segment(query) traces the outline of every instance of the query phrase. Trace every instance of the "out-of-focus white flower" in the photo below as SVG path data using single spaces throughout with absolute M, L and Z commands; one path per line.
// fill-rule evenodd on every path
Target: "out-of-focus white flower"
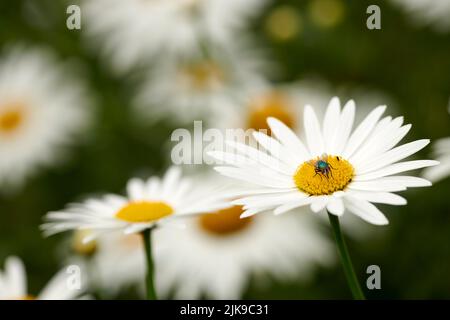
M 127 197 L 110 194 L 98 199 L 89 199 L 82 203 L 70 205 L 66 210 L 48 213 L 45 217 L 46 222 L 41 227 L 46 235 L 50 235 L 70 230 L 91 230 L 90 234 L 82 240 L 86 243 L 106 233 L 117 231 L 127 234 L 139 233 L 156 225 L 171 224 L 176 224 L 174 220 L 183 216 L 198 214 L 220 209 L 228 205 L 221 194 L 207 185 L 193 185 L 194 181 L 181 176 L 181 169 L 175 166 L 170 168 L 162 179 L 158 177 L 151 177 L 146 181 L 136 178 L 130 179 L 127 185 Z
M 259 186 L 251 191 L 252 195 L 242 197 L 233 204 L 243 205 L 245 210 L 243 217 L 251 216 L 260 212 L 269 211 L 279 214 L 307 205 L 315 212 L 327 210 L 332 214 L 340 216 L 347 210 L 373 225 L 383 225 L 388 223 L 387 217 L 372 203 L 382 203 L 394 205 L 405 205 L 406 200 L 392 192 L 403 191 L 410 187 L 420 187 L 432 185 L 429 181 L 413 176 L 395 175 L 400 173 L 439 164 L 432 160 L 420 160 L 399 162 L 425 147 L 430 141 L 426 139 L 418 140 L 395 147 L 407 134 L 411 125 L 403 125 L 403 117 L 393 119 L 389 116 L 380 120 L 386 106 L 378 106 L 353 130 L 356 104 L 351 100 L 341 109 L 340 100 L 334 97 L 329 104 L 321 125 L 313 108 L 307 104 L 304 110 L 305 145 L 293 131 L 280 121 L 274 118 L 269 118 L 268 123 L 272 133 L 272 138 L 260 132 L 254 132 L 254 137 L 267 153 L 240 143 L 230 142 L 236 154 L 229 152 L 210 152 L 210 155 L 228 165 L 214 168 L 226 176 Z
M 450 30 L 450 1 L 446 0 L 391 0 L 395 3 L 402 7 L 411 15 L 413 19 L 420 23 L 432 25 L 436 30 L 442 32 L 446 32 Z
M 162 54 L 165 58 L 169 56 L 200 52 L 203 46 L 211 42 L 218 43 L 232 43 L 237 32 L 248 24 L 249 17 L 256 15 L 264 6 L 267 0 L 126 0 L 98 0 L 94 1 L 86 0 L 81 4 L 86 24 L 86 29 L 93 43 L 102 45 L 101 51 L 112 59 L 113 65 L 119 71 L 127 70 L 132 66 L 148 61 L 156 54 Z
M 380 105 L 382 101 L 387 102 L 391 105 L 394 104 L 390 98 L 381 92 L 377 90 L 359 87 L 345 88 L 340 88 L 334 89 L 324 81 L 319 79 L 307 79 L 289 84 L 272 86 L 267 83 L 260 84 L 249 88 L 240 95 L 240 101 L 231 108 L 226 108 L 220 109 L 215 118 L 210 120 L 210 126 L 214 128 L 227 129 L 238 128 L 260 130 L 267 130 L 270 134 L 270 129 L 266 121 L 268 117 L 273 117 L 278 119 L 297 132 L 301 131 L 303 124 L 303 111 L 306 104 L 317 106 L 316 111 L 320 118 L 324 115 L 329 101 L 329 97 L 338 94 L 345 97 L 350 95 L 354 97 L 358 105 L 355 111 L 355 121 L 363 120 L 362 119 L 370 109 L 369 107 L 375 105 Z
M 433 145 L 433 151 L 434 157 L 441 163 L 437 166 L 425 169 L 423 174 L 425 178 L 433 182 L 436 182 L 450 176 L 450 137 L 446 137 L 448 138 L 443 138 L 436 141 Z M 450 112 L 450 101 L 449 99 L 448 111 Z
M 0 300 L 70 300 L 84 297 L 79 297 L 82 292 L 83 283 L 80 283 L 80 287 L 75 286 L 72 289 L 69 285 L 71 274 L 64 269 L 57 273 L 37 296 L 30 295 L 27 289 L 27 282 L 25 269 L 21 260 L 16 257 L 8 257 L 5 263 L 5 268 L 3 272 L 0 271 Z M 84 276 L 84 275 L 79 276 L 81 282 Z
M 38 167 L 54 162 L 59 151 L 74 140 L 74 136 L 86 128 L 89 119 L 87 95 L 84 87 L 73 76 L 73 69 L 59 63 L 51 53 L 43 49 L 27 49 L 20 46 L 12 49 L 0 58 L 0 184 L 20 185 L 26 177 L 33 173 Z
M 187 121 L 200 119 L 208 120 L 227 109 L 235 108 L 242 95 L 252 87 L 259 87 L 265 84 L 264 76 L 270 69 L 262 51 L 252 48 L 248 44 L 242 46 L 235 43 L 225 48 L 214 47 L 206 53 L 173 59 L 162 60 L 159 64 L 150 69 L 147 78 L 138 91 L 134 103 L 138 114 L 150 119 L 169 117 L 182 121 Z
M 433 153 L 436 160 L 440 162 L 439 166 L 432 167 L 425 169 L 423 174 L 425 178 L 433 182 L 436 182 L 450 176 L 450 137 L 446 137 L 448 138 L 443 138 L 436 141 L 433 145 Z
M 158 244 L 155 249 L 156 265 L 158 270 L 157 285 L 159 291 L 165 294 L 173 291 L 177 299 L 195 299 L 205 295 L 215 299 L 237 299 L 241 297 L 252 275 L 256 275 L 259 282 L 263 279 L 261 276 L 270 274 L 280 280 L 294 279 L 298 277 L 307 278 L 315 266 L 332 262 L 333 253 L 325 237 L 321 236 L 318 226 L 311 216 L 286 215 L 279 220 L 271 215 L 263 215 L 242 219 L 238 218 L 243 211 L 240 205 L 186 220 L 186 228 L 176 234 L 167 229 L 160 230 L 155 234 Z
M 90 230 L 75 230 L 71 237 L 71 255 L 65 257 L 68 263 L 82 265 L 83 269 L 87 271 L 90 279 L 89 284 L 93 290 L 98 290 L 106 297 L 110 298 L 116 296 L 120 291 L 135 285 L 144 296 L 144 282 L 146 271 L 146 264 L 142 236 L 137 234 L 124 235 L 122 232 L 112 232 L 100 236 L 96 239 L 87 243 L 83 242 L 84 238 L 90 235 Z M 66 244 L 65 248 L 66 252 L 68 248 Z

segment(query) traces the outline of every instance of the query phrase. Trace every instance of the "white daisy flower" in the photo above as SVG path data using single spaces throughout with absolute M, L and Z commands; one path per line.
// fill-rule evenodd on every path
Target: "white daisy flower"
M 175 224 L 174 220 L 183 216 L 208 212 L 222 208 L 229 205 L 221 200 L 220 192 L 216 192 L 207 186 L 197 186 L 193 189 L 191 180 L 181 176 L 181 170 L 177 167 L 171 167 L 162 179 L 153 176 L 146 181 L 135 178 L 130 180 L 127 185 L 127 197 L 110 194 L 98 199 L 90 199 L 82 203 L 69 206 L 66 210 L 48 213 L 45 218 L 46 223 L 41 226 L 45 234 L 49 235 L 70 230 L 80 230 L 87 229 L 92 232 L 84 238 L 84 242 L 88 242 L 105 233 L 113 231 L 120 231 L 126 234 L 139 233 L 156 225 L 169 224 Z
M 235 204 L 245 206 L 244 218 L 260 212 L 273 210 L 275 214 L 280 214 L 308 204 L 313 212 L 319 212 L 326 208 L 332 215 L 341 216 L 346 209 L 366 221 L 380 226 L 389 222 L 384 215 L 373 203 L 382 203 L 396 205 L 406 205 L 406 199 L 392 192 L 402 191 L 410 187 L 419 187 L 432 185 L 428 180 L 412 176 L 396 175 L 403 172 L 438 164 L 437 161 L 428 160 L 400 161 L 424 148 L 430 142 L 426 138 L 395 147 L 404 137 L 412 126 L 403 124 L 403 117 L 393 118 L 389 116 L 379 120 L 387 107 L 381 106 L 376 108 L 352 131 L 355 113 L 355 103 L 351 100 L 341 109 L 339 98 L 333 98 L 328 107 L 321 127 L 313 107 L 306 105 L 304 112 L 305 145 L 285 124 L 274 118 L 268 118 L 268 124 L 273 134 L 273 138 L 259 132 L 254 132 L 254 137 L 268 153 L 234 142 L 228 143 L 237 153 L 211 152 L 210 155 L 229 165 L 214 168 L 224 175 L 260 186 L 248 192 L 253 195 L 240 198 Z
M 174 292 L 176 299 L 195 299 L 205 295 L 215 299 L 240 299 L 252 274 L 258 276 L 258 284 L 264 279 L 262 275 L 270 274 L 281 280 L 292 280 L 299 276 L 306 279 L 316 264 L 326 264 L 333 260 L 333 251 L 325 237 L 321 235 L 315 222 L 311 216 L 300 216 L 287 215 L 280 218 L 269 215 L 260 215 L 243 219 L 239 218 L 243 210 L 239 205 L 190 219 L 186 223 L 186 228 L 176 234 L 167 228 L 159 230 L 155 235 L 158 244 L 155 248 L 155 257 L 156 267 L 159 271 L 156 283 L 160 292 L 167 294 Z
M 446 137 L 448 138 L 443 138 L 436 141 L 433 145 L 433 152 L 434 156 L 441 164 L 437 166 L 425 169 L 424 173 L 424 177 L 429 180 L 435 182 L 439 181 L 449 176 L 450 176 L 450 137 Z
M 60 149 L 73 141 L 75 134 L 80 133 L 85 129 L 88 121 L 87 102 L 85 89 L 70 75 L 73 70 L 59 64 L 52 54 L 42 49 L 26 49 L 19 46 L 8 51 L 0 60 L 0 184 L 20 185 L 24 179 L 34 172 L 38 167 L 54 162 Z
M 87 0 L 82 3 L 82 9 L 85 19 L 87 32 L 94 44 L 101 43 L 104 54 L 111 57 L 114 67 L 121 72 L 135 65 L 147 62 L 156 54 L 162 54 L 164 57 L 202 51 L 202 46 L 211 42 L 226 44 L 234 42 L 235 33 L 247 25 L 248 18 L 257 14 L 264 6 L 267 0 L 157 0 L 101 0 L 91 1 Z
M 448 18 L 450 14 L 450 1 L 446 0 L 393 0 L 393 2 L 404 8 L 416 21 L 422 23 L 432 25 L 437 31 L 444 32 L 450 30 L 450 22 Z
M 122 290 L 127 289 L 133 286 L 137 288 L 139 293 L 144 297 L 145 287 L 143 281 L 146 271 L 146 266 L 145 255 L 142 237 L 137 234 L 131 234 L 125 235 L 121 232 L 112 232 L 100 235 L 95 239 L 85 244 L 84 239 L 92 233 L 88 230 L 76 230 L 71 236 L 71 246 L 70 255 L 67 257 L 68 245 L 64 245 L 66 263 L 73 264 L 82 265 L 84 270 L 88 271 L 90 288 L 97 291 L 103 297 L 109 298 L 117 296 Z
M 146 78 L 138 90 L 133 103 L 138 115 L 147 119 L 157 119 L 163 117 L 175 118 L 183 123 L 195 119 L 208 119 L 216 117 L 221 110 L 234 108 L 243 94 L 251 87 L 263 86 L 265 82 L 264 75 L 270 72 L 270 67 L 262 51 L 252 48 L 247 44 L 243 45 L 235 43 L 224 48 L 214 47 L 210 49 L 207 55 L 203 54 L 192 55 L 173 59 L 163 59 L 159 64 L 148 70 Z
M 67 273 L 66 269 L 63 269 L 57 273 L 37 296 L 30 295 L 30 294 L 27 290 L 27 283 L 25 268 L 21 260 L 16 257 L 10 257 L 6 259 L 4 272 L 0 271 L 0 300 L 70 300 L 84 297 L 80 297 L 81 291 L 83 289 L 70 288 L 68 285 L 68 278 L 71 274 Z

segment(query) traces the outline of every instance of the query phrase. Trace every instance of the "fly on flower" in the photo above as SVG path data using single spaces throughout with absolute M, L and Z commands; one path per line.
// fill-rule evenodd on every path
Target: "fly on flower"
M 314 177 L 319 174 L 320 177 L 324 176 L 328 179 L 330 174 L 332 178 L 332 171 L 330 170 L 334 169 L 332 165 L 328 162 L 328 155 L 324 152 L 321 157 L 317 158 L 316 160 L 312 160 L 308 161 L 308 164 L 312 165 L 314 167 L 314 171 L 315 173 Z M 339 161 L 339 156 L 335 158 Z

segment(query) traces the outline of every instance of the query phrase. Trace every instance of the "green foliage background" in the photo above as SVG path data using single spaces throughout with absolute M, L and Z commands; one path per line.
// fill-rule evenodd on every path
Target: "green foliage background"
M 101 59 L 83 45 L 79 31 L 68 31 L 65 25 L 67 3 L 53 0 L 0 0 L 0 50 L 8 45 L 19 42 L 53 47 L 61 57 L 75 59 L 84 66 L 82 71 L 85 79 L 96 98 L 96 122 L 93 131 L 71 151 L 70 156 L 57 166 L 44 169 L 27 181 L 25 187 L 13 194 L 0 194 L 0 264 L 11 254 L 18 255 L 24 260 L 27 267 L 31 292 L 35 294 L 60 267 L 55 249 L 63 238 L 57 236 L 44 240 L 38 228 L 43 214 L 51 210 L 56 210 L 84 195 L 102 191 L 121 192 L 127 179 L 133 175 L 159 173 L 169 165 L 165 144 L 175 124 L 164 122 L 146 125 L 136 124 L 129 111 L 132 76 L 118 77 L 112 74 Z M 434 139 L 450 135 L 450 117 L 446 109 L 450 93 L 450 33 L 438 34 L 428 27 L 415 26 L 404 13 L 388 1 L 344 0 L 345 12 L 344 20 L 334 28 L 326 29 L 315 26 L 308 15 L 309 0 L 276 0 L 253 25 L 254 32 L 263 45 L 269 48 L 283 72 L 275 81 L 293 81 L 311 75 L 318 75 L 336 86 L 356 87 L 360 85 L 377 88 L 393 97 L 398 105 L 398 115 L 404 115 L 406 122 L 414 125 L 407 139 L 428 138 Z M 364 240 L 350 239 L 349 245 L 359 277 L 364 281 L 366 266 L 373 264 L 380 265 L 382 272 L 382 290 L 366 292 L 369 298 L 404 299 L 450 298 L 450 199 L 449 194 L 450 178 L 432 187 L 407 191 L 408 205 L 400 208 L 382 207 L 390 221 L 390 226 L 376 228 L 371 236 Z M 244 298 L 296 299 L 351 298 L 340 265 L 336 263 L 335 267 L 318 269 L 313 279 L 307 282 L 280 283 L 272 280 L 270 287 L 261 288 L 254 282 L 248 289 Z M 272 9 L 283 4 L 288 4 L 298 8 L 302 21 L 302 30 L 296 39 L 288 42 L 276 42 L 265 33 L 265 19 Z M 366 27 L 366 7 L 371 4 L 379 4 L 382 14 L 382 30 L 369 31 Z M 430 147 L 420 153 L 421 158 L 429 157 Z M 122 295 L 122 299 L 135 297 L 133 292 Z M 34 13 L 25 16 L 25 11 Z

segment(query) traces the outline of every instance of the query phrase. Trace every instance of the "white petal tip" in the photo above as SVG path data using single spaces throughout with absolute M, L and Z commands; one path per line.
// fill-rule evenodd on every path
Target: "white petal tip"
M 251 216 L 255 215 L 256 214 L 252 212 L 248 212 L 247 211 L 243 212 L 240 216 L 241 219 L 250 217 Z

